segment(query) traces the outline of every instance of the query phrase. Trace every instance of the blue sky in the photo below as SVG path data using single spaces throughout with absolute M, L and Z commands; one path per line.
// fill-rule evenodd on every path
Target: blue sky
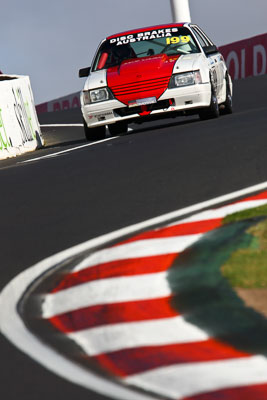
M 90 65 L 93 56 L 96 48 L 101 39 L 110 34 L 133 28 L 171 22 L 172 18 L 169 0 L 53 0 L 22 0 L 11 0 L 1 4 L 1 56 L 0 69 L 6 73 L 30 76 L 36 104 L 72 93 L 80 90 L 83 85 L 83 80 L 78 78 L 78 69 Z M 255 0 L 251 3 L 247 0 L 190 0 L 192 21 L 200 25 L 218 46 L 267 32 L 266 16 L 267 12 L 267 0 Z

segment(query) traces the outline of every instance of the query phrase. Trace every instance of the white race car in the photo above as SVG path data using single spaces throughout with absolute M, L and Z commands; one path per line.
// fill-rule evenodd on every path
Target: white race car
M 232 81 L 223 58 L 214 44 L 197 25 L 189 23 L 163 25 L 128 31 L 110 36 L 101 42 L 92 63 L 91 67 L 80 69 L 79 77 L 87 77 L 84 88 L 81 94 L 81 106 L 84 122 L 85 135 L 88 140 L 104 139 L 107 124 L 111 135 L 117 135 L 127 132 L 128 123 L 140 123 L 165 117 L 199 114 L 200 119 L 217 118 L 220 113 L 228 114 L 232 113 Z

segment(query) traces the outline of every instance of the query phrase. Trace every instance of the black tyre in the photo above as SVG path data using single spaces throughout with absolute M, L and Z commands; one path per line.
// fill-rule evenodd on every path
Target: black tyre
M 211 86 L 211 99 L 210 106 L 204 109 L 203 109 L 199 112 L 199 116 L 201 120 L 205 120 L 209 119 L 218 118 L 220 114 L 218 101 L 217 97 L 216 92 L 213 86 Z
M 98 140 L 105 139 L 105 129 L 106 131 L 105 125 L 103 126 L 92 128 L 88 128 L 88 127 L 85 121 L 84 122 L 84 128 L 85 136 L 88 141 L 94 141 Z
M 116 122 L 118 123 L 108 125 L 109 131 L 111 136 L 115 136 L 120 135 L 127 133 L 128 127 L 128 123 L 124 121 L 120 122 Z
M 233 112 L 233 103 L 231 90 L 230 85 L 229 78 L 227 75 L 225 79 L 226 81 L 226 100 L 222 105 L 221 110 L 221 114 L 223 115 L 232 114 Z

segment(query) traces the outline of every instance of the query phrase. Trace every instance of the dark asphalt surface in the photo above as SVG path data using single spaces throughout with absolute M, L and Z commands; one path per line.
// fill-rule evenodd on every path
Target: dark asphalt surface
M 76 244 L 125 226 L 259 183 L 267 181 L 267 165 L 266 161 L 267 143 L 267 76 L 235 82 L 235 114 L 215 120 L 201 122 L 195 117 L 186 120 L 174 119 L 140 126 L 129 134 L 125 136 L 50 158 L 27 163 L 23 161 L 86 144 L 82 127 L 60 128 L 42 128 L 47 145 L 45 149 L 13 159 L 0 162 L 1 200 L 1 264 L 0 285 L 1 289 L 17 274 L 42 259 Z M 0 335 L 1 400 L 34 400 L 61 399 L 67 400 L 104 399 L 57 377 L 18 351 L 4 338 Z M 74 111 L 41 116 L 40 123 L 80 122 L 79 109 Z

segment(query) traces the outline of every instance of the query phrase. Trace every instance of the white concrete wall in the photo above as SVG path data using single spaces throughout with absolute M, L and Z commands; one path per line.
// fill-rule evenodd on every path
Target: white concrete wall
M 42 146 L 43 142 L 34 103 L 32 91 L 29 77 L 25 76 L 16 76 L 0 75 L 0 159 L 11 157 L 21 154 L 27 151 L 31 151 Z

